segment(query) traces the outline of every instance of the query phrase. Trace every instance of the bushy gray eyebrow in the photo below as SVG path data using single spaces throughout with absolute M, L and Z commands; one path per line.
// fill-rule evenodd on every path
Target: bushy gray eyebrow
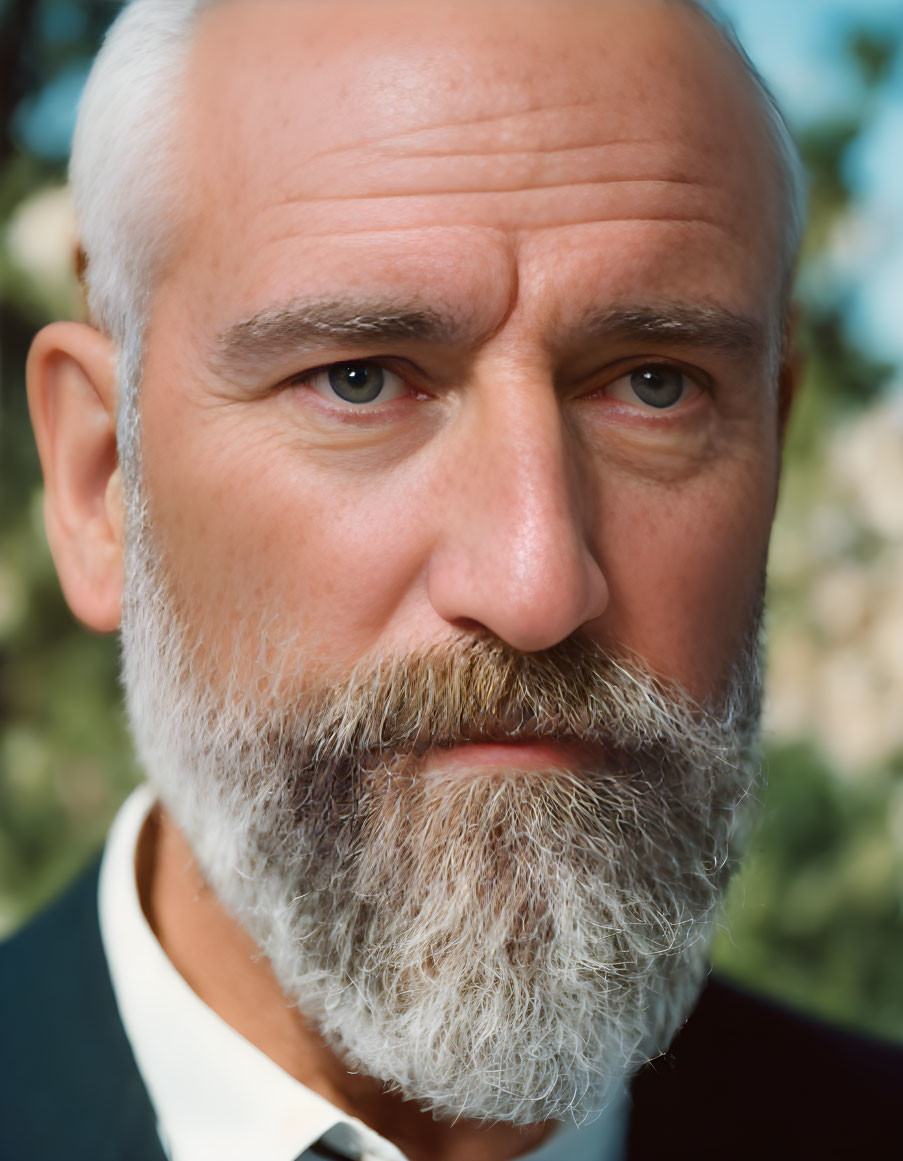
M 453 316 L 423 308 L 399 308 L 397 304 L 364 303 L 340 299 L 323 299 L 306 302 L 295 302 L 279 308 L 264 311 L 230 326 L 216 340 L 213 361 L 217 370 L 227 373 L 251 372 L 259 363 L 272 363 L 292 354 L 318 350 L 333 343 L 367 346 L 404 341 L 418 341 L 437 344 L 454 344 L 462 339 L 464 327 Z
M 277 363 L 293 355 L 312 353 L 336 344 L 372 350 L 374 346 L 413 341 L 439 345 L 474 344 L 480 340 L 475 328 L 452 315 L 420 306 L 409 308 L 390 303 L 333 298 L 290 303 L 263 311 L 231 325 L 216 338 L 212 361 L 214 370 L 228 378 L 252 376 L 260 367 Z M 672 304 L 621 304 L 588 311 L 561 331 L 566 344 L 621 341 L 652 342 L 658 345 L 676 344 L 722 350 L 740 359 L 760 358 L 766 351 L 766 336 L 759 322 L 717 306 L 676 303 Z
M 716 306 L 684 304 L 663 304 L 659 305 L 621 305 L 588 312 L 577 329 L 584 339 L 630 339 L 698 346 L 713 350 L 720 350 L 745 358 L 761 357 L 767 349 L 767 337 L 763 325 L 756 320 Z

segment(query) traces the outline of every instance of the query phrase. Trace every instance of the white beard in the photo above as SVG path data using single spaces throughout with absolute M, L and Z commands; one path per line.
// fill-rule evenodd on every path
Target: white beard
M 757 628 L 717 713 L 703 711 L 636 668 L 614 662 L 589 644 L 572 641 L 544 654 L 520 655 L 498 642 L 472 641 L 367 668 L 293 698 L 266 686 L 270 669 L 215 688 L 209 674 L 229 672 L 186 644 L 143 528 L 132 546 L 123 629 L 124 676 L 133 735 L 150 780 L 187 840 L 216 895 L 265 952 L 286 995 L 348 1062 L 440 1116 L 529 1123 L 595 1115 L 638 1065 L 665 1050 L 690 1010 L 704 978 L 710 932 L 752 800 L 750 749 L 758 715 Z M 492 733 L 574 737 L 605 747 L 605 767 L 589 773 L 564 770 L 419 777 L 417 763 L 425 747 Z M 285 646 L 276 671 L 304 675 L 303 652 Z

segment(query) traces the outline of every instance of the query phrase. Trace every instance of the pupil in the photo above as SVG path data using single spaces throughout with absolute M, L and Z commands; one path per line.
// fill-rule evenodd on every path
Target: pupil
M 347 364 L 337 364 L 329 369 L 328 374 L 330 386 L 339 397 L 348 402 L 361 403 L 371 402 L 377 398 L 384 386 L 384 373 L 382 367 L 372 363 L 351 363 Z
M 651 406 L 661 408 L 672 406 L 680 400 L 684 389 L 682 372 L 665 367 L 644 368 L 634 371 L 631 376 L 631 387 L 641 400 Z

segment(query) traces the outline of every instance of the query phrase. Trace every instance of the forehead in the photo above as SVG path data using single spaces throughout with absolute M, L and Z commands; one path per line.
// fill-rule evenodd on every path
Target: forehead
M 582 228 L 607 227 L 606 248 L 613 255 L 630 246 L 622 227 L 644 225 L 669 238 L 654 258 L 658 266 L 687 267 L 695 242 L 694 227 L 721 237 L 722 259 L 744 264 L 761 294 L 777 281 L 779 221 L 769 149 L 750 87 L 733 56 L 701 19 L 679 5 L 658 0 L 457 0 L 323 0 L 230 0 L 204 15 L 189 68 L 179 167 L 188 206 L 186 240 L 178 261 L 214 276 L 218 286 L 240 284 L 251 308 L 289 292 L 300 267 L 317 279 L 326 266 L 345 284 L 372 279 L 372 256 L 390 245 L 397 269 L 381 271 L 387 282 L 441 282 L 424 252 L 424 230 L 437 262 L 456 262 L 463 277 L 461 231 L 482 231 L 484 252 L 471 273 L 475 283 L 515 253 L 556 252 L 581 265 Z M 694 273 L 704 285 L 712 273 L 694 258 Z

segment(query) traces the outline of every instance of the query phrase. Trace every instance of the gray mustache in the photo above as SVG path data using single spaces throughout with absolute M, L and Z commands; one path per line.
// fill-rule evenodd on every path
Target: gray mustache
M 335 761 L 345 754 L 368 755 L 379 759 L 388 756 L 420 756 L 428 749 L 477 741 L 555 738 L 565 741 L 588 742 L 620 750 L 670 737 L 676 728 L 696 734 L 696 726 L 712 715 L 681 692 L 624 661 L 615 659 L 591 642 L 573 638 L 539 654 L 521 654 L 500 642 L 478 641 L 431 649 L 419 655 L 382 662 L 369 669 L 357 668 L 343 683 L 311 692 L 299 716 L 310 747 L 310 762 Z M 289 720 L 283 726 L 287 733 L 295 732 Z

